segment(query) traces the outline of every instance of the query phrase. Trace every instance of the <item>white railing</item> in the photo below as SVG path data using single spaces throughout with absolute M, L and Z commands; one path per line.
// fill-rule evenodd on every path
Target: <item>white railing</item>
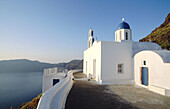
M 55 67 L 53 68 L 44 69 L 44 75 L 47 76 L 52 75 L 58 73 L 65 73 L 69 71 L 66 69 L 62 69 L 62 72 L 60 68 L 59 72 L 57 67 Z
M 61 81 L 52 87 L 43 94 L 39 102 L 37 109 L 63 109 L 65 108 L 65 104 L 67 96 L 69 92 L 72 87 L 73 83 L 72 78 L 72 76 L 73 78 L 72 73 L 77 72 L 79 72 L 83 70 L 81 69 L 77 70 L 73 70 L 69 71 L 66 78 L 65 78 Z
M 55 73 L 57 73 L 57 67 L 53 68 L 44 69 L 44 75 L 51 75 Z

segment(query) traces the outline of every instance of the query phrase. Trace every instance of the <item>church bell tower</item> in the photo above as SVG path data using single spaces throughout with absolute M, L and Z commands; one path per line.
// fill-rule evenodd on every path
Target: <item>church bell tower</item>
M 115 33 L 115 41 L 117 42 L 121 42 L 123 40 L 132 40 L 132 32 L 130 28 L 129 24 L 124 21 L 124 18 L 122 18 L 122 22 L 120 23 L 116 32 Z
M 93 30 L 91 29 L 90 28 L 89 33 L 88 46 L 89 49 L 93 44 L 94 43 Z

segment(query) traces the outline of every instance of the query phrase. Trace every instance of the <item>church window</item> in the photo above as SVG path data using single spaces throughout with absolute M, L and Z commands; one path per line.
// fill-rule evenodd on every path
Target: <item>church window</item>
M 93 36 L 93 31 L 91 31 L 91 36 Z
M 143 61 L 143 65 L 146 65 L 146 61 Z
M 118 73 L 123 73 L 123 64 L 118 64 Z
M 126 40 L 128 40 L 128 32 L 126 32 Z
M 53 79 L 53 86 L 59 82 L 61 80 L 59 79 Z

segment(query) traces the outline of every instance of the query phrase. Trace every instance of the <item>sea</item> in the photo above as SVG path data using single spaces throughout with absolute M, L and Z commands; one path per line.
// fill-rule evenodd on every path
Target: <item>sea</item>
M 11 105 L 12 106 L 16 108 L 17 108 L 24 102 L 28 102 L 41 93 L 42 93 L 42 81 L 43 73 L 41 72 L 12 72 L 8 73 L 0 72 L 0 109 L 10 109 Z

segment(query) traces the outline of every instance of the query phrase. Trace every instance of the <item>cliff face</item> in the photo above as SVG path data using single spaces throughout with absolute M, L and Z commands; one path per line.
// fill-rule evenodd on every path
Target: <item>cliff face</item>
M 164 23 L 162 24 L 154 30 L 147 36 L 146 37 L 139 40 L 139 42 L 154 42 L 158 44 L 164 49 L 170 50 L 170 12 L 167 17 L 165 19 Z

